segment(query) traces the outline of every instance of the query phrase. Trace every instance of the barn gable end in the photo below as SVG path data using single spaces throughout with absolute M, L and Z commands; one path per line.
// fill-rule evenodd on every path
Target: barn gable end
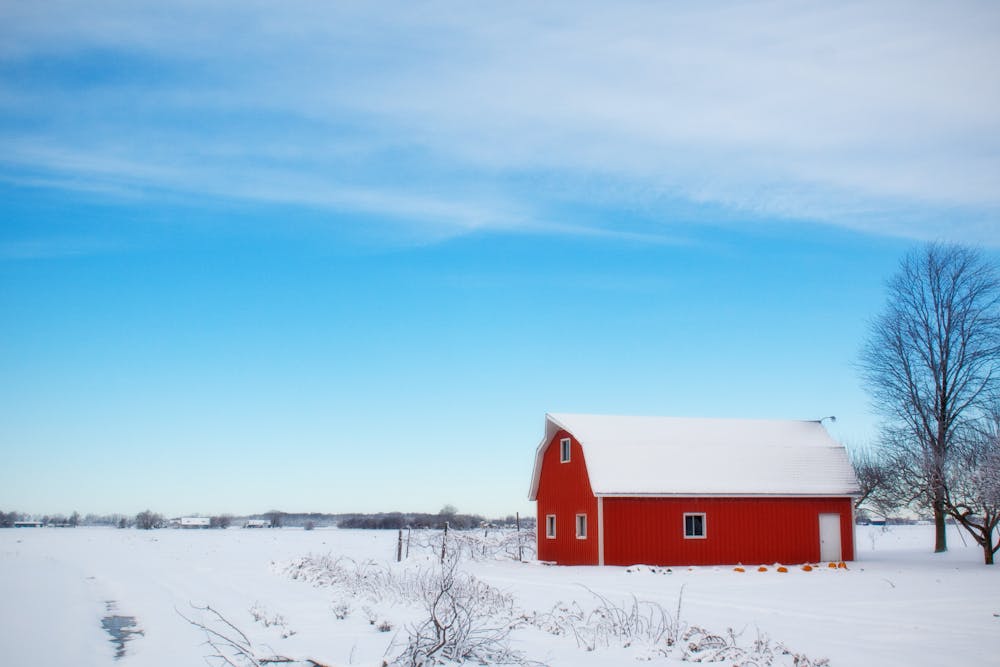
M 567 431 L 559 430 L 554 432 L 541 449 L 542 459 L 539 466 L 540 476 L 537 498 L 538 502 L 538 552 L 540 560 L 570 565 L 598 564 L 598 530 L 597 501 L 591 487 L 584 452 L 578 441 Z M 569 461 L 563 461 L 563 449 L 562 442 L 565 438 L 569 440 Z M 578 518 L 581 514 L 584 518 L 585 537 L 578 537 Z M 555 518 L 555 537 L 548 536 L 550 516 Z

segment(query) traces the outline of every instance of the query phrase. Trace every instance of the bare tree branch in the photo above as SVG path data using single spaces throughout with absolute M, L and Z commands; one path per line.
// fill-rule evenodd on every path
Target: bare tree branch
M 302 660 L 279 655 L 260 655 L 247 635 L 217 610 L 208 605 L 200 606 L 191 604 L 192 609 L 210 616 L 207 622 L 192 619 L 175 609 L 178 614 L 190 624 L 204 632 L 206 637 L 205 643 L 213 652 L 206 656 L 206 662 L 211 665 L 214 659 L 216 664 L 232 667 L 262 667 L 266 665 L 288 663 L 308 663 L 314 667 L 325 667 L 322 663 L 309 659 Z
M 855 509 L 866 509 L 885 517 L 892 511 L 905 504 L 905 500 L 900 499 L 893 486 L 894 474 L 889 460 L 870 448 L 849 448 L 849 455 L 862 493 L 855 501 Z

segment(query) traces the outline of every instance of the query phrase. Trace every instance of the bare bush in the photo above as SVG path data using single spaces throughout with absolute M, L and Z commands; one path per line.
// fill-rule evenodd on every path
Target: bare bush
M 573 635 L 578 646 L 590 651 L 611 646 L 628 647 L 634 645 L 644 645 L 665 654 L 677 643 L 685 627 L 680 618 L 683 593 L 683 586 L 678 597 L 676 613 L 671 615 L 658 603 L 638 600 L 634 595 L 626 605 L 616 605 L 605 597 L 587 589 L 598 603 L 591 611 L 587 612 L 575 601 L 569 605 L 559 603 L 545 614 L 532 616 L 528 622 L 544 631 L 556 635 Z
M 294 560 L 285 567 L 284 572 L 293 579 L 304 581 L 319 587 L 333 587 L 348 595 L 378 602 L 387 599 L 398 602 L 415 596 L 407 589 L 413 585 L 404 574 L 398 574 L 389 568 L 370 560 L 357 561 L 347 557 L 320 556 L 311 555 Z
M 350 616 L 352 609 L 350 604 L 345 602 L 338 603 L 335 603 L 330 607 L 336 619 L 341 620 L 345 620 Z
M 271 614 L 267 610 L 261 603 L 256 602 L 251 607 L 249 611 L 253 619 L 265 627 L 276 627 L 280 632 L 282 638 L 287 638 L 297 633 L 288 626 L 287 622 L 281 614 Z
M 681 659 L 687 662 L 710 663 L 725 662 L 729 664 L 749 667 L 754 666 L 768 666 L 776 664 L 789 664 L 793 667 L 825 667 L 829 665 L 829 659 L 813 660 L 804 655 L 791 651 L 782 644 L 773 642 L 766 634 L 757 633 L 754 639 L 748 644 L 740 644 L 741 632 L 737 633 L 729 627 L 724 634 L 717 634 L 697 626 L 692 626 L 684 633 Z
M 450 662 L 474 662 L 481 665 L 498 664 L 526 664 L 525 657 L 510 648 L 509 635 L 522 621 L 514 617 L 509 607 L 506 614 L 497 614 L 496 603 L 504 598 L 495 594 L 493 589 L 468 574 L 457 572 L 457 557 L 442 565 L 439 572 L 422 572 L 418 581 L 427 615 L 424 621 L 408 628 L 408 640 L 402 652 L 386 664 L 395 667 L 422 667 Z
M 368 621 L 369 625 L 374 625 L 378 619 L 378 613 L 369 606 L 364 606 L 362 609 Z
M 203 606 L 191 605 L 193 609 L 201 615 L 201 620 L 190 618 L 177 610 L 178 614 L 193 626 L 201 630 L 205 636 L 205 643 L 210 652 L 204 658 L 209 665 L 235 667 L 265 667 L 269 665 L 282 663 L 308 665 L 312 667 L 325 667 L 322 663 L 309 659 L 300 660 L 263 651 L 253 644 L 247 635 L 217 610 L 207 605 Z
M 611 647 L 644 647 L 655 655 L 679 657 L 682 661 L 701 663 L 720 662 L 747 667 L 762 667 L 774 665 L 787 665 L 791 667 L 822 667 L 829 664 L 826 659 L 812 660 L 806 656 L 792 651 L 761 633 L 748 643 L 741 643 L 741 634 L 730 628 L 723 633 L 715 633 L 698 626 L 689 626 L 681 617 L 683 586 L 678 596 L 676 611 L 672 614 L 658 603 L 639 600 L 634 596 L 624 604 L 619 605 L 588 589 L 597 604 L 588 612 L 575 601 L 568 605 L 560 603 L 547 613 L 524 617 L 528 623 L 550 634 L 573 636 L 579 647 L 589 651 Z

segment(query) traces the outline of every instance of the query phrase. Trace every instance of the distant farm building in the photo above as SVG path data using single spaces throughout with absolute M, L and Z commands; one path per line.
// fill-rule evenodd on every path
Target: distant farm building
M 270 528 L 272 524 L 270 520 L 264 519 L 247 519 L 242 527 L 247 528 Z
M 181 517 L 179 523 L 180 527 L 185 529 L 202 528 L 211 528 L 211 521 L 210 517 Z
M 39 521 L 16 521 L 13 523 L 13 527 L 18 528 L 39 528 L 44 526 L 43 522 Z
M 537 503 L 538 559 L 566 565 L 686 565 L 795 563 L 854 560 L 853 499 L 860 491 L 844 447 L 833 440 L 819 421 L 745 420 L 546 414 L 545 433 L 537 449 L 529 498 Z

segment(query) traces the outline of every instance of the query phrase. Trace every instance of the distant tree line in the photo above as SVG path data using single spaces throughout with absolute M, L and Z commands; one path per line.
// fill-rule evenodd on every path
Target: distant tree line
M 0 511 L 0 527 L 12 527 L 16 522 L 23 521 L 36 520 L 45 525 L 75 527 L 81 523 L 81 518 L 78 512 L 74 512 L 68 517 L 60 514 L 54 515 L 43 515 L 37 518 L 27 514 L 15 511 L 9 512 Z
M 276 510 L 244 516 L 225 514 L 209 516 L 209 527 L 223 529 L 240 524 L 247 519 L 265 519 L 271 522 L 272 527 L 300 527 L 308 529 L 333 526 L 356 529 L 398 529 L 403 528 L 442 529 L 446 522 L 451 529 L 463 530 L 477 528 L 483 525 L 514 527 L 517 519 L 514 515 L 493 519 L 486 519 L 481 515 L 460 513 L 450 504 L 436 514 L 399 512 L 377 513 L 292 513 Z M 82 517 L 77 511 L 69 515 L 32 515 L 16 511 L 0 512 L 0 527 L 12 527 L 16 521 L 37 520 L 46 525 L 73 526 L 104 526 L 150 530 L 167 527 L 170 522 L 161 514 L 147 509 L 135 515 L 115 514 L 88 514 Z M 522 529 L 531 529 L 535 523 L 534 517 L 520 517 Z
M 447 521 L 450 528 L 459 530 L 477 528 L 484 524 L 513 527 L 517 521 L 517 516 L 511 515 L 494 519 L 487 519 L 478 514 L 461 514 L 452 505 L 446 505 L 437 513 L 390 512 L 378 513 L 292 513 L 274 510 L 241 518 L 270 520 L 273 527 L 301 527 L 309 529 L 326 526 L 335 526 L 347 529 L 382 529 L 419 528 L 442 529 Z M 531 529 L 535 524 L 535 517 L 520 517 L 522 528 Z
M 367 514 L 354 514 L 344 515 L 338 522 L 339 528 L 382 529 L 418 528 L 443 529 L 447 523 L 450 529 L 461 530 L 475 528 L 488 522 L 479 514 L 460 514 L 453 506 L 445 506 L 438 514 L 420 513 L 404 513 L 398 512 Z

